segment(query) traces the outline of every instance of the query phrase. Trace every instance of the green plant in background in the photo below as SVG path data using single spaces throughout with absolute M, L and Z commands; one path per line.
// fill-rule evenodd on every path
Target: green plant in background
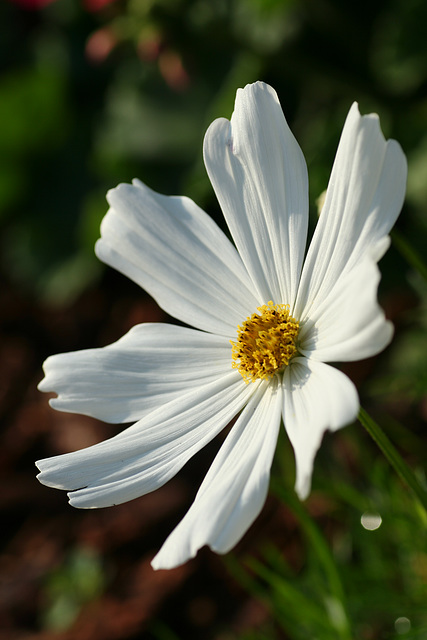
M 229 638 L 280 638 L 283 631 L 295 640 L 314 638 L 327 640 L 334 638 L 369 640 L 380 638 L 425 638 L 427 631 L 427 612 L 425 606 L 427 594 L 427 538 L 425 513 L 414 507 L 414 501 L 385 462 L 376 458 L 371 451 L 364 461 L 369 475 L 364 484 L 372 483 L 371 488 L 364 491 L 342 481 L 325 480 L 320 483 L 323 493 L 328 496 L 328 503 L 317 525 L 305 507 L 284 488 L 280 475 L 273 484 L 273 491 L 294 515 L 304 540 L 304 551 L 298 555 L 303 564 L 295 570 L 295 558 L 289 557 L 276 547 L 266 546 L 257 558 L 237 559 L 231 555 L 224 559 L 231 574 L 246 589 L 265 604 L 275 628 L 268 631 L 269 623 L 257 633 Z M 329 531 L 329 537 L 324 532 L 325 526 Z
M 325 187 L 339 129 L 350 103 L 357 98 L 365 111 L 377 111 L 389 126 L 385 133 L 401 140 L 414 169 L 410 174 L 408 197 L 414 210 L 406 229 L 410 241 L 417 241 L 419 226 L 425 230 L 425 116 L 420 88 L 425 77 L 425 42 L 419 31 L 426 12 L 423 3 L 397 1 L 387 6 L 369 4 L 369 20 L 362 3 L 356 8 L 331 0 L 322 7 L 317 2 L 288 0 L 241 0 L 214 2 L 207 0 L 166 0 L 86 3 L 87 11 L 70 0 L 62 0 L 46 6 L 20 34 L 18 47 L 10 45 L 14 25 L 19 26 L 16 10 L 10 3 L 2 5 L 1 50 L 7 70 L 0 78 L 1 118 L 4 129 L 1 135 L 0 209 L 2 213 L 4 262 L 16 281 L 56 303 L 69 302 L 100 275 L 91 253 L 106 206 L 103 194 L 112 184 L 138 174 L 161 192 L 186 192 L 204 206 L 212 201 L 199 153 L 205 127 L 214 117 L 231 111 L 236 88 L 261 78 L 271 82 L 281 95 L 308 160 L 312 204 Z M 112 34 L 107 47 L 100 34 Z M 404 23 L 406 29 L 389 26 Z
M 97 599 L 104 591 L 106 584 L 106 577 L 101 558 L 94 550 L 82 547 L 73 550 L 61 565 L 50 575 L 46 577 L 44 587 L 44 609 L 42 615 L 42 626 L 47 629 L 59 631 L 70 628 L 85 605 Z

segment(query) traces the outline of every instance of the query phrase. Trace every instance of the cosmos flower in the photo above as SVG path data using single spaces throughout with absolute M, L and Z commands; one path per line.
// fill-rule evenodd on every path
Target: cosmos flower
M 50 403 L 55 409 L 88 415 L 112 423 L 135 423 L 117 436 L 83 450 L 38 461 L 41 483 L 68 491 L 71 505 L 83 508 L 105 507 L 127 501 L 162 487 L 198 451 L 237 416 L 190 508 L 153 560 L 153 568 L 171 568 L 186 562 L 204 545 L 219 553 L 230 551 L 261 511 L 268 491 L 270 469 L 282 420 L 296 456 L 296 491 L 302 500 L 309 494 L 314 457 L 326 430 L 334 431 L 355 420 L 359 407 L 358 393 L 349 378 L 327 362 L 352 361 L 378 354 L 391 340 L 393 329 L 376 301 L 380 274 L 376 264 L 389 246 L 388 234 L 402 207 L 406 181 L 406 161 L 398 142 L 383 139 L 377 115 L 360 116 L 356 103 L 351 107 L 342 133 L 323 208 L 305 259 L 308 213 L 308 181 L 305 159 L 285 120 L 275 91 L 260 81 L 238 91 L 231 121 L 220 118 L 211 124 L 204 139 L 204 162 L 235 245 L 190 198 L 159 195 L 137 180 L 108 192 L 109 210 L 102 223 L 96 256 L 146 289 L 167 313 L 191 327 L 156 323 L 138 325 L 111 346 L 52 356 L 46 361 L 40 389 L 58 393 Z

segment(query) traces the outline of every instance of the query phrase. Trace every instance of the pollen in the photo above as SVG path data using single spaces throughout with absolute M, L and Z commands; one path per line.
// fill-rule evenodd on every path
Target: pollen
M 286 367 L 297 352 L 296 341 L 299 329 L 299 323 L 290 314 L 288 305 L 274 305 L 272 301 L 257 308 L 258 312 L 247 318 L 238 329 L 237 342 L 231 341 L 232 347 L 232 367 L 239 371 L 246 383 L 253 382 L 259 379 L 269 379 Z

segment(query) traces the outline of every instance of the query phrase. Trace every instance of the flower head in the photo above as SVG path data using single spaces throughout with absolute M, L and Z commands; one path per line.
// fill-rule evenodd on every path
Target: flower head
M 313 461 L 325 431 L 338 429 L 356 419 L 359 406 L 357 391 L 347 376 L 326 362 L 358 360 L 378 353 L 391 341 L 392 329 L 376 300 L 380 276 L 377 263 L 389 245 L 388 234 L 402 207 L 406 180 L 406 161 L 398 142 L 384 140 L 376 115 L 360 116 L 356 103 L 351 107 L 343 130 L 320 218 L 304 262 L 308 217 L 308 181 L 305 159 L 283 116 L 276 93 L 267 85 L 259 82 L 238 91 L 231 121 L 219 118 L 208 128 L 204 143 L 205 164 L 235 245 L 191 199 L 159 195 L 137 180 L 108 192 L 110 208 L 103 221 L 96 251 L 99 258 L 145 288 L 166 312 L 193 328 L 158 323 L 138 325 L 117 342 L 106 347 L 52 356 L 46 361 L 40 389 L 58 393 L 50 403 L 56 409 L 89 415 L 110 422 L 135 422 L 132 426 L 109 440 L 83 450 L 39 461 L 41 483 L 69 491 L 70 504 L 82 508 L 101 507 L 121 503 L 152 491 L 166 483 L 198 451 L 238 415 L 205 478 L 188 513 L 170 535 L 152 563 L 155 568 L 172 568 L 193 557 L 204 544 L 223 554 L 235 545 L 262 509 L 268 490 L 269 474 L 282 418 L 296 456 L 296 492 L 304 499 L 310 490 Z

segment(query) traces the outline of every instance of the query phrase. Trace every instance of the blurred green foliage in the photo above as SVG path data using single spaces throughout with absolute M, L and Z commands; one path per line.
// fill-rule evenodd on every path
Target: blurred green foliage
M 293 640 L 318 639 L 367 640 L 407 638 L 421 640 L 427 637 L 427 521 L 425 513 L 401 484 L 384 459 L 376 459 L 367 451 L 363 463 L 370 480 L 359 480 L 360 488 L 340 477 L 340 483 L 322 476 L 319 481 L 323 492 L 328 498 L 317 524 L 294 494 L 285 489 L 281 472 L 273 481 L 273 492 L 287 505 L 297 522 L 298 531 L 305 541 L 305 553 L 286 557 L 276 546 L 266 545 L 257 558 L 249 557 L 243 562 L 230 555 L 225 559 L 231 575 L 266 606 L 269 612 L 269 621 L 265 627 L 247 634 L 226 636 L 227 640 L 275 640 L 284 632 Z
M 43 596 L 45 601 L 42 624 L 44 628 L 54 631 L 58 631 L 70 628 L 85 604 L 94 600 L 104 591 L 106 584 L 105 571 L 100 558 L 94 550 L 82 547 L 70 552 L 69 556 L 60 564 L 56 570 L 46 577 Z
M 268 81 L 277 89 L 286 115 L 301 144 L 309 164 L 312 205 L 326 185 L 342 125 L 352 100 L 359 100 L 362 112 L 378 111 L 387 136 L 395 136 L 402 144 L 410 160 L 408 207 L 401 225 L 421 251 L 420 233 L 426 231 L 427 161 L 426 113 L 427 49 L 423 26 L 427 19 L 427 9 L 421 0 L 342 2 L 338 0 L 87 0 L 81 4 L 71 0 L 58 0 L 36 11 L 26 10 L 10 1 L 0 6 L 0 50 L 2 62 L 0 80 L 0 213 L 3 267 L 18 285 L 55 304 L 68 303 L 101 274 L 92 250 L 106 206 L 104 197 L 108 188 L 137 176 L 164 193 L 187 193 L 217 216 L 218 212 L 200 157 L 204 130 L 214 117 L 231 115 L 236 88 L 259 78 Z

